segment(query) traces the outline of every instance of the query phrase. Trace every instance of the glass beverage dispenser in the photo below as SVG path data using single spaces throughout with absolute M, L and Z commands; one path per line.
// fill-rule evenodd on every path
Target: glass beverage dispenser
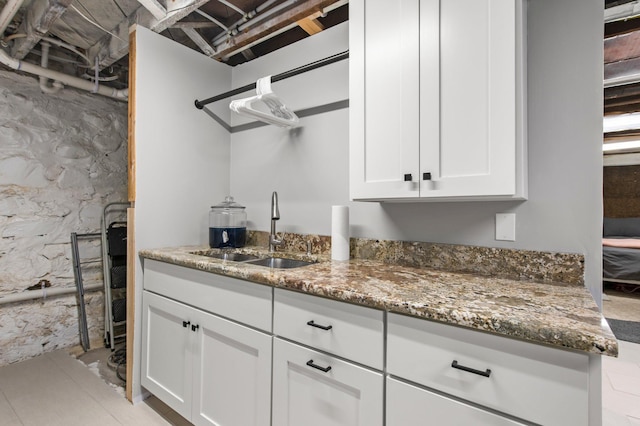
M 211 248 L 238 248 L 243 247 L 246 243 L 246 216 L 245 207 L 235 202 L 232 196 L 227 196 L 224 201 L 212 207 L 209 216 L 209 244 Z

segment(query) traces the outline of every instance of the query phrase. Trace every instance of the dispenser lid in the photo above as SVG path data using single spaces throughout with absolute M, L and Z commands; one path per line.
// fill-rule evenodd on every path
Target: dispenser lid
M 211 207 L 211 208 L 216 209 L 244 209 L 246 208 L 233 200 L 235 199 L 231 196 L 226 196 L 224 201 L 218 204 Z

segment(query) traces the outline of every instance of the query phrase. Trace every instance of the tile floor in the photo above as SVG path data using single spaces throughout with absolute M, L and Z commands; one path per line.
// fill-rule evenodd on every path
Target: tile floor
M 67 350 L 59 350 L 30 360 L 0 368 L 0 426 L 25 425 L 41 426 L 134 425 L 138 426 L 153 425 L 186 426 L 190 424 L 160 401 L 153 397 L 133 407 L 115 390 L 95 374 L 82 362 L 69 355 Z M 640 345 L 621 341 L 619 358 L 603 357 L 603 426 L 640 426 Z
M 189 424 L 154 397 L 143 403 L 133 406 L 111 387 L 91 371 L 80 361 L 70 356 L 66 350 L 59 350 L 29 360 L 0 368 L 0 426 L 23 426 L 84 426 L 97 425 L 101 426 L 120 425 L 150 426 L 161 425 L 185 425 Z
M 602 376 L 603 426 L 640 426 L 640 345 L 619 340 L 619 358 L 604 357 L 602 361 L 603 378 Z

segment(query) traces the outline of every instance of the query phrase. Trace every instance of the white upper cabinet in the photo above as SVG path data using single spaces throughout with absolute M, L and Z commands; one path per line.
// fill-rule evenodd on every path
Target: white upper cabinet
M 523 40 L 522 0 L 351 0 L 350 5 L 350 196 L 355 200 L 456 200 L 524 199 L 526 195 L 526 154 L 524 117 Z

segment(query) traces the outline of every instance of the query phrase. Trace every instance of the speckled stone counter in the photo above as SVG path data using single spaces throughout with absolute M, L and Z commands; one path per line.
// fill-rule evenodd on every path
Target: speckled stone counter
M 142 257 L 247 280 L 254 282 L 303 292 L 342 301 L 498 334 L 531 342 L 616 357 L 618 350 L 617 341 L 586 288 L 575 284 L 538 282 L 396 265 L 374 260 L 356 259 L 342 262 L 330 261 L 327 256 L 284 253 L 277 253 L 281 256 L 310 260 L 318 263 L 294 269 L 274 269 L 242 263 L 220 260 L 203 255 L 213 250 L 204 247 L 175 247 L 140 251 Z M 239 251 L 263 257 L 269 255 L 262 247 L 247 247 Z

